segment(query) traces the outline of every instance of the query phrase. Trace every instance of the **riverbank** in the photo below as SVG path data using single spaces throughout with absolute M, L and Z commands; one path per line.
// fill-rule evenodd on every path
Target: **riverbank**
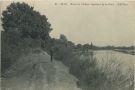
M 74 76 L 69 73 L 69 68 L 67 67 L 59 61 L 53 60 L 53 62 L 50 61 L 50 57 L 46 52 L 42 51 L 38 52 L 40 53 L 32 53 L 24 57 L 21 58 L 19 58 L 23 60 L 20 60 L 21 62 L 16 63 L 16 67 L 12 67 L 9 71 L 10 72 L 7 72 L 9 77 L 7 78 L 3 78 L 2 81 L 2 90 L 82 90 L 78 88 L 76 84 L 77 80 Z
M 116 51 L 128 54 L 133 55 L 135 55 L 135 50 L 128 50 L 118 49 L 113 50 Z
M 132 55 L 124 54 L 117 52 L 112 50 L 100 50 L 86 51 L 86 52 L 77 50 L 79 51 L 78 52 L 73 50 L 71 50 L 66 47 L 64 48 L 60 48 L 55 54 L 59 59 L 57 60 L 61 60 L 65 65 L 69 67 L 70 71 L 70 73 L 74 75 L 79 80 L 77 83 L 78 87 L 79 87 L 83 90 L 121 90 L 128 90 L 129 88 L 133 89 L 133 84 L 132 74 L 133 70 L 130 70 L 129 72 L 129 68 L 126 67 L 126 64 L 122 64 L 128 62 L 127 64 L 131 66 L 133 64 L 130 64 L 129 60 L 133 61 Z M 126 70 L 126 71 L 124 74 L 123 71 Z M 124 58 L 120 58 L 123 57 L 123 54 L 124 56 Z M 129 84 L 129 82 L 132 82 L 132 83 Z M 126 57 L 129 56 L 130 58 Z M 123 68 L 123 70 L 120 69 Z M 122 61 L 124 62 L 121 62 Z

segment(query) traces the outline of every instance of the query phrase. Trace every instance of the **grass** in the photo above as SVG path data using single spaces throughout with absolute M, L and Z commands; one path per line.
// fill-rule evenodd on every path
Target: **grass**
M 129 68 L 124 74 L 121 69 L 122 65 L 122 63 L 117 61 L 117 57 L 113 58 L 108 58 L 108 60 L 105 60 L 103 59 L 102 63 L 99 68 L 98 60 L 92 56 L 87 53 L 77 54 L 78 53 L 73 53 L 73 49 L 72 48 L 62 44 L 54 44 L 56 45 L 54 48 L 54 56 L 56 60 L 58 60 L 62 61 L 65 65 L 69 67 L 70 73 L 74 75 L 78 80 L 77 85 L 83 90 L 133 90 L 134 88 L 134 72 L 133 68 Z M 18 61 L 20 56 L 24 54 L 24 55 L 29 53 L 33 48 L 37 48 L 41 46 L 41 41 L 37 39 L 38 40 L 34 40 L 30 38 L 23 38 L 19 37 L 19 35 L 14 32 L 15 33 L 12 32 L 8 33 L 2 33 L 2 55 L 2 77 L 6 71 L 7 70 Z M 39 53 L 38 49 L 35 53 Z M 82 54 L 83 58 L 80 58 Z M 16 67 L 20 67 L 18 66 L 16 65 Z
M 70 73 L 74 75 L 74 76 L 78 78 L 78 82 L 77 83 L 78 87 L 82 89 L 83 90 L 133 90 L 134 82 L 133 68 L 129 68 L 124 74 L 121 69 L 123 63 L 119 62 L 117 59 L 117 57 L 112 58 L 108 58 L 108 60 L 105 60 L 103 59 L 102 63 L 99 68 L 98 60 L 97 59 L 90 56 L 86 53 L 85 54 L 83 53 L 84 58 L 80 58 L 80 55 L 78 54 L 74 54 L 72 50 L 65 47 L 61 47 L 56 53 L 55 51 L 55 55 L 58 57 L 56 58 L 62 61 L 62 62 L 70 68 Z

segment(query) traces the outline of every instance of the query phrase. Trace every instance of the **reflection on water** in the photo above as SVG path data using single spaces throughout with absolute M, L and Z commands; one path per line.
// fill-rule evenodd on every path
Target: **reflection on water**
M 105 50 L 103 51 L 96 51 L 94 52 L 94 56 L 101 64 L 102 62 L 102 60 L 117 60 L 119 62 L 123 63 L 124 67 L 133 67 L 135 56 L 134 55 L 126 54 L 119 52 L 109 50 Z
M 96 59 L 98 62 L 99 66 L 103 64 L 104 62 L 105 64 L 108 60 L 112 60 L 118 63 L 120 63 L 124 66 L 121 68 L 125 69 L 129 68 L 133 68 L 134 64 L 135 55 L 126 54 L 124 53 L 118 52 L 111 50 L 101 50 L 93 51 L 91 50 L 87 52 L 82 52 L 82 55 L 80 52 L 80 57 L 81 59 L 88 58 L 88 55 L 90 59 L 96 58 Z

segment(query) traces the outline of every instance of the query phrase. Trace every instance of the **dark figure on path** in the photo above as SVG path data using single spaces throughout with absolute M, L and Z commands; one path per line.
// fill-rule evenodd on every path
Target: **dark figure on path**
M 50 50 L 51 62 L 53 61 L 53 50 L 52 49 Z

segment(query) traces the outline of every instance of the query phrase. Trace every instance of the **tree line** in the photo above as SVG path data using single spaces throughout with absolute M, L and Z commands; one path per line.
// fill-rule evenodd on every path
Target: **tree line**
M 128 89 L 124 87 L 125 85 L 128 81 L 121 85 L 125 88 L 123 89 L 117 89 L 118 86 L 119 88 L 119 83 L 116 81 L 122 81 L 122 80 L 127 77 L 121 73 L 119 69 L 116 71 L 110 73 L 109 78 L 107 72 L 105 72 L 108 66 L 103 66 L 106 68 L 104 69 L 99 69 L 97 66 L 97 60 L 95 59 L 90 59 L 88 55 L 87 58 L 83 59 L 79 58 L 81 57 L 73 52 L 76 50 L 84 50 L 95 49 L 93 50 L 100 49 L 112 49 L 117 48 L 113 46 L 101 47 L 99 47 L 92 44 L 83 44 L 85 45 L 79 44 L 75 45 L 73 42 L 69 41 L 65 35 L 61 34 L 59 38 L 60 39 L 53 38 L 49 35 L 52 30 L 53 30 L 50 23 L 49 23 L 48 19 L 45 15 L 41 15 L 39 12 L 34 10 L 34 7 L 32 7 L 25 3 L 11 3 L 7 8 L 7 9 L 2 12 L 2 18 L 1 18 L 4 31 L 2 31 L 2 35 L 1 40 L 2 38 L 1 59 L 1 63 L 2 67 L 1 73 L 2 71 L 2 77 L 6 77 L 8 76 L 4 73 L 9 70 L 12 65 L 15 67 L 16 64 L 21 56 L 26 55 L 31 52 L 33 52 L 32 50 L 36 48 L 41 48 L 47 52 L 49 53 L 50 49 L 53 49 L 54 57 L 57 61 L 58 60 L 62 61 L 65 65 L 69 67 L 69 69 L 70 73 L 77 77 L 78 79 L 77 85 L 84 90 L 91 90 L 89 89 L 98 90 L 109 90 L 107 89 L 114 90 L 126 90 Z M 119 48 L 125 48 L 126 50 L 126 47 L 118 47 Z M 116 77 L 113 76 L 116 74 Z M 112 76 L 110 75 L 114 73 Z M 131 47 L 129 48 L 134 48 L 132 47 Z M 133 88 L 132 85 L 131 88 Z

